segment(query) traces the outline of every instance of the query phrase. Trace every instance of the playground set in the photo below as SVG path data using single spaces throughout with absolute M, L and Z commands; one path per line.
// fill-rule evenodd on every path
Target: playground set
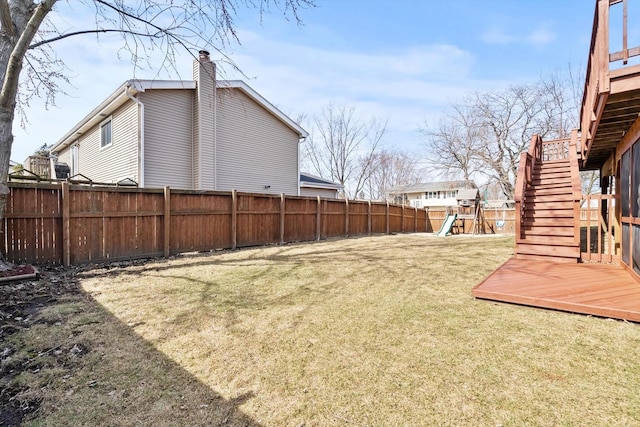
M 473 221 L 470 231 L 472 235 L 481 234 L 485 234 L 484 215 L 478 189 L 466 189 L 464 190 L 459 190 L 457 196 L 457 208 L 454 213 L 454 208 L 451 207 L 447 208 L 447 212 L 442 225 L 437 235 L 443 237 L 452 234 L 461 234 L 465 233 L 466 227 L 466 221 Z

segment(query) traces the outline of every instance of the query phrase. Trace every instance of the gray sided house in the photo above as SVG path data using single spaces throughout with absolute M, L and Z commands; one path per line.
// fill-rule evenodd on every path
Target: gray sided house
M 309 196 L 335 199 L 339 198 L 344 188 L 342 185 L 311 174 L 306 172 L 300 172 L 300 196 Z
M 473 181 L 443 181 L 439 182 L 422 183 L 398 187 L 390 190 L 388 198 L 392 201 L 396 203 L 404 204 L 419 208 L 427 207 L 430 208 L 437 208 L 456 207 L 458 204 L 458 196 L 460 192 L 469 189 L 478 189 Z
M 216 81 L 215 66 L 206 52 L 201 52 L 200 59 L 194 61 L 193 80 L 182 81 L 154 80 L 128 80 L 57 142 L 51 150 L 58 162 L 69 164 L 71 176 L 80 174 L 96 182 L 113 183 L 128 179 L 135 181 L 142 187 L 170 187 L 180 189 L 212 190 L 227 191 L 234 189 L 245 192 L 299 195 L 299 143 L 307 137 L 307 132 L 242 81 Z

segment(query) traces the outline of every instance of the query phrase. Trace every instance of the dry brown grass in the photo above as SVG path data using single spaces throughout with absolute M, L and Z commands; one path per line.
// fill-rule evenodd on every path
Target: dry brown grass
M 104 347 L 91 352 L 86 356 L 99 358 L 86 378 L 101 385 L 72 394 L 44 401 L 37 424 L 61 425 L 72 418 L 83 424 L 128 424 L 139 416 L 141 424 L 309 426 L 344 425 L 396 426 L 451 425 L 634 425 L 640 423 L 640 329 L 635 324 L 473 300 L 469 290 L 512 254 L 512 238 L 437 238 L 420 235 L 398 235 L 244 250 L 236 252 L 186 257 L 111 270 L 90 270 L 81 281 L 83 288 L 111 314 L 103 312 L 94 333 Z

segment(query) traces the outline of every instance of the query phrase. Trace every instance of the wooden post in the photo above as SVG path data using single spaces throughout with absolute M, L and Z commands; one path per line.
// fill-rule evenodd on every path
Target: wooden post
M 371 202 L 372 201 L 368 200 L 368 235 L 371 235 L 372 233 L 372 207 Z
M 587 195 L 586 200 L 587 207 L 586 212 L 586 231 L 587 229 L 586 236 L 586 245 L 587 261 L 591 261 L 591 199 L 590 195 Z M 580 215 L 577 219 L 580 220 Z
M 390 234 L 390 210 L 389 203 L 387 200 L 386 203 L 385 215 L 386 229 L 386 233 L 387 235 Z
M 418 222 L 418 217 L 417 219 L 418 212 L 418 208 L 416 207 L 414 207 L 414 232 L 418 232 L 417 226 Z
M 345 236 L 348 237 L 349 235 L 349 203 L 347 198 L 345 198 Z
M 170 241 L 171 237 L 170 235 L 171 225 L 171 207 L 170 198 L 171 200 L 170 187 L 165 185 L 164 190 L 164 215 L 163 219 L 164 225 L 164 257 L 170 257 Z
M 405 206 L 403 203 L 402 207 L 401 216 L 401 232 L 404 233 L 405 231 L 405 225 L 404 221 L 405 215 Z
M 70 232 L 70 194 L 68 182 L 63 182 L 61 187 L 62 195 L 62 235 L 63 257 L 63 266 L 70 266 L 71 251 Z
M 425 215 L 425 232 L 428 232 L 429 230 L 429 217 L 428 212 L 429 212 L 427 207 L 424 207 Z
M 316 240 L 320 242 L 321 236 L 321 200 L 320 196 L 317 196 L 317 201 L 316 222 Z
M 280 201 L 280 225 L 279 244 L 284 244 L 285 226 L 285 194 L 281 192 Z
M 623 59 L 623 65 L 627 65 L 628 63 L 629 52 L 628 49 L 627 23 L 628 11 L 627 0 L 623 0 L 623 33 L 622 37 L 623 37 L 622 43 Z
M 232 192 L 231 218 L 231 249 L 234 250 L 237 248 L 237 190 L 233 189 Z

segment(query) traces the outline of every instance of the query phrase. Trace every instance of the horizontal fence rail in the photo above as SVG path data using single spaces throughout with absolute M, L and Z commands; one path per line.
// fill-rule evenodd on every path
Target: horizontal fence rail
M 163 189 L 97 187 L 63 184 L 9 183 L 10 191 L 2 226 L 3 253 L 8 260 L 15 263 L 52 264 L 71 264 L 173 255 L 186 252 L 215 250 L 342 237 L 384 233 L 425 232 L 433 230 L 427 210 L 378 202 L 356 201 L 278 195 Z
M 73 264 L 175 255 L 181 253 L 319 240 L 338 237 L 420 232 L 433 233 L 440 229 L 446 215 L 445 210 L 417 208 L 380 202 L 358 201 L 312 197 L 227 192 L 86 186 L 63 183 L 9 183 L 10 191 L 2 224 L 2 250 L 7 260 L 15 263 L 48 264 Z M 481 221 L 487 234 L 515 233 L 515 209 L 484 209 Z M 454 232 L 474 233 L 474 221 L 458 219 Z

